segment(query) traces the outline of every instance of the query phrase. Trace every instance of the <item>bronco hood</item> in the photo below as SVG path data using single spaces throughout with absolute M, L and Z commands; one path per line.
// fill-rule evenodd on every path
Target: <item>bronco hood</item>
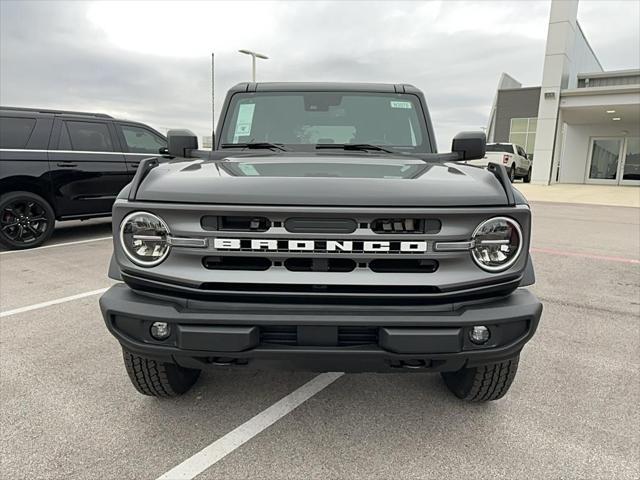
M 220 160 L 178 159 L 161 163 L 150 171 L 139 187 L 136 198 L 142 201 L 217 204 L 286 205 L 400 207 L 457 206 L 498 206 L 507 204 L 507 196 L 501 184 L 495 176 L 484 169 L 457 163 L 430 163 L 414 157 L 373 155 L 293 154 L 233 155 Z

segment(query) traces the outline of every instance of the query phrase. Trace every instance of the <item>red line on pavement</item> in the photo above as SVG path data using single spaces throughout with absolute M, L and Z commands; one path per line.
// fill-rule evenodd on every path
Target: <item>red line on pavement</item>
M 640 260 L 623 257 L 599 255 L 559 250 L 548 248 L 531 248 L 531 252 L 536 253 L 543 253 L 555 255 L 575 257 L 580 257 L 598 260 L 610 261 L 623 263 L 634 264 L 640 264 Z

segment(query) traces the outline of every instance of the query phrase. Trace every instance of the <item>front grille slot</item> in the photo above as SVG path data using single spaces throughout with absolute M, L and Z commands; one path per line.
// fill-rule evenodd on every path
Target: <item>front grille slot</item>
M 378 344 L 378 327 L 358 327 L 346 326 L 344 327 L 338 327 L 338 346 L 353 346 L 373 344 Z
M 297 328 L 294 324 L 293 326 L 264 326 L 260 328 L 261 339 L 261 343 L 266 343 L 282 345 L 297 345 Z
M 285 228 L 288 232 L 295 233 L 345 234 L 352 233 L 356 230 L 358 225 L 356 221 L 352 219 L 340 219 L 318 218 L 289 218 L 284 223 Z
M 383 219 L 377 219 L 371 222 L 371 229 L 374 233 L 383 234 L 418 234 L 423 233 L 432 234 L 439 233 L 441 229 L 441 221 L 437 219 L 403 218 L 385 218 Z
M 272 266 L 272 262 L 269 258 L 255 257 L 232 257 L 208 256 L 203 259 L 203 264 L 205 268 L 212 270 L 239 270 L 260 271 L 264 271 L 268 269 Z
M 337 340 L 335 346 L 342 347 L 350 347 L 366 345 L 376 345 L 378 342 L 378 328 L 366 326 L 339 326 L 335 327 L 321 327 L 324 328 L 333 328 L 337 329 Z M 298 332 L 298 327 L 294 325 L 268 325 L 260 327 L 260 333 L 261 343 L 265 343 L 279 345 L 296 346 L 300 344 L 309 345 L 314 345 L 312 337 L 299 343 Z M 318 345 L 325 346 L 329 346 L 324 342 L 319 339 Z
M 348 272 L 353 271 L 356 267 L 356 262 L 350 259 L 334 258 L 292 258 L 285 260 L 284 265 L 288 270 L 298 272 Z
M 201 225 L 204 230 L 211 231 L 227 231 L 250 232 L 266 232 L 271 226 L 271 222 L 267 217 L 245 216 L 204 216 L 201 220 Z
M 297 293 L 322 294 L 366 294 L 373 295 L 396 294 L 433 294 L 440 293 L 440 289 L 434 286 L 422 285 L 352 285 L 338 284 L 334 285 L 318 284 L 280 284 L 213 282 L 205 282 L 200 285 L 200 290 L 215 291 L 221 291 L 237 293 L 278 294 Z
M 432 273 L 436 271 L 439 265 L 436 260 L 422 259 L 374 259 L 369 264 L 369 268 L 373 271 L 379 273 Z

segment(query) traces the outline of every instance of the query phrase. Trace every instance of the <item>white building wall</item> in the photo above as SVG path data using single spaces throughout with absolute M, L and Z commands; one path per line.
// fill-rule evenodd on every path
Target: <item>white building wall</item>
M 589 156 L 589 151 L 592 137 L 616 137 L 623 138 L 626 136 L 638 131 L 638 125 L 633 123 L 617 123 L 615 125 L 606 125 L 599 123 L 591 125 L 577 125 L 563 124 L 563 135 L 564 140 L 562 148 L 562 156 L 559 167 L 559 182 L 564 183 L 584 183 L 590 161 Z M 628 132 L 626 135 L 624 131 Z
M 571 57 L 568 85 L 566 88 L 572 89 L 577 88 L 578 80 L 578 74 L 585 73 L 602 72 L 603 68 L 589 44 L 578 22 L 575 23 L 577 27 L 575 40 Z
M 534 183 L 547 184 L 551 181 L 554 151 L 557 147 L 555 141 L 558 130 L 558 119 L 560 96 L 560 90 L 568 88 L 571 58 L 574 48 L 577 29 L 577 18 L 578 0 L 553 0 L 551 4 L 540 99 L 532 175 Z
M 577 87 L 577 73 L 603 70 L 587 41 L 577 21 L 578 0 L 553 0 L 551 4 L 540 101 L 539 106 L 535 149 L 532 175 L 534 183 L 547 184 L 555 181 L 559 156 L 561 151 L 562 133 L 559 111 L 561 90 Z

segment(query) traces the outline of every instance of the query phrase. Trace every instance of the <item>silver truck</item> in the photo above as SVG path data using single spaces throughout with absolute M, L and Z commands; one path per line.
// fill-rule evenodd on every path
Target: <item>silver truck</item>
M 482 132 L 464 132 L 454 138 L 451 153 L 438 154 L 424 94 L 411 85 L 316 83 L 244 83 L 229 90 L 216 130 L 213 151 L 199 151 L 196 137 L 187 130 L 169 131 L 167 156 L 143 159 L 131 184 L 120 193 L 113 207 L 114 251 L 108 275 L 119 282 L 102 296 L 100 304 L 107 328 L 122 345 L 125 367 L 133 384 L 141 394 L 170 398 L 188 391 L 204 368 L 268 368 L 358 372 L 440 372 L 448 388 L 461 399 L 472 401 L 496 400 L 506 393 L 514 379 L 521 349 L 534 336 L 543 306 L 526 287 L 535 282 L 530 254 L 531 211 L 524 197 L 510 183 L 507 170 L 499 163 L 485 169 L 463 163 L 484 156 L 486 139 Z

